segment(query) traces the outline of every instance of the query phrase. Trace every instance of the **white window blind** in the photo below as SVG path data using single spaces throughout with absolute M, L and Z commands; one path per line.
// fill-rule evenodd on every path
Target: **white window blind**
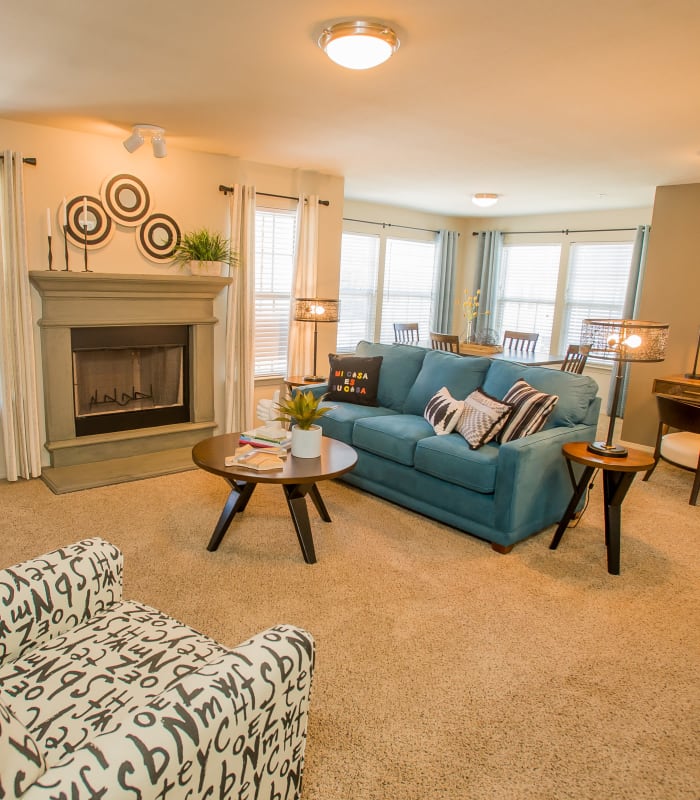
M 581 324 L 584 318 L 618 318 L 622 316 L 630 269 L 633 246 L 632 241 L 622 243 L 575 243 L 571 244 L 563 326 L 565 343 L 576 343 L 580 342 Z
M 258 208 L 256 212 L 255 259 L 255 377 L 282 375 L 286 374 L 292 279 L 294 267 L 296 214 L 292 211 Z
M 336 348 L 338 352 L 352 352 L 360 340 L 373 341 L 375 325 L 376 291 L 379 260 L 379 236 L 367 234 L 343 233 L 342 244 L 339 297 L 340 301 L 340 310 Z
M 551 344 L 561 249 L 559 245 L 504 245 L 499 272 L 495 327 L 500 343 L 505 330 L 513 330 L 539 333 L 538 350 L 548 351 Z
M 381 317 L 380 342 L 394 342 L 393 322 L 418 322 L 420 337 L 427 340 L 430 331 L 435 265 L 435 243 L 387 238 L 386 249 Z

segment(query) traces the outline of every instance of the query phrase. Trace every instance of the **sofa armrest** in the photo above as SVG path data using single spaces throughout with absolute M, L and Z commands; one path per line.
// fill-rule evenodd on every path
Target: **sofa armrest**
M 322 383 L 320 384 L 313 384 L 306 386 L 295 387 L 292 393 L 293 395 L 299 392 L 303 392 L 305 393 L 310 391 L 315 398 L 322 396 L 328 392 L 329 388 L 328 383 Z
M 540 522 L 540 528 L 552 524 L 560 518 L 571 498 L 573 489 L 561 448 L 567 442 L 593 440 L 596 427 L 580 424 L 569 427 L 562 426 L 540 431 L 532 435 L 505 443 L 500 448 L 494 500 L 496 522 L 494 526 L 500 530 L 516 532 L 527 521 Z
M 99 538 L 93 538 L 75 543 L 0 571 L 0 665 L 16 660 L 25 651 L 61 634 L 120 600 L 122 596 L 123 555 L 117 547 Z
M 168 797 L 191 798 L 296 798 L 300 797 L 310 694 L 315 657 L 314 642 L 309 632 L 282 624 L 260 633 L 248 641 L 187 675 L 148 704 L 127 714 L 116 728 L 91 740 L 53 765 L 23 796 L 23 800 L 69 797 L 75 800 L 99 797 L 136 797 L 145 800 Z

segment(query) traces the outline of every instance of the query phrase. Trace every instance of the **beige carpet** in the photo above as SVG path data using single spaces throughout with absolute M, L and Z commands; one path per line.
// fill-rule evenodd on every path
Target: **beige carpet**
M 304 800 L 542 800 L 566 798 L 573 800 L 696 800 L 700 796 L 698 583 L 700 509 L 688 506 L 691 475 L 662 463 L 649 484 L 636 479 L 623 511 L 621 576 L 609 576 L 605 565 L 600 480 L 579 527 L 567 531 L 557 552 L 547 549 L 554 529 L 538 534 L 503 557 L 481 541 L 335 482 L 321 485 L 333 522 L 324 525 L 311 510 L 318 564 L 304 564 L 279 487 L 261 487 L 215 554 L 204 549 L 228 489 L 221 479 L 196 471 L 56 496 L 39 480 L 0 485 L 0 565 L 6 566 L 82 537 L 100 535 L 119 545 L 126 555 L 125 595 L 145 601 L 232 646 L 272 623 L 291 622 L 314 633 L 318 651 L 305 771 Z

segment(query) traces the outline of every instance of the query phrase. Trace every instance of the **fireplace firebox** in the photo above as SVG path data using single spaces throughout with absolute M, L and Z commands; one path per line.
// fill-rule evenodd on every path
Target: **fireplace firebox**
M 70 333 L 73 367 L 74 404 L 76 436 L 81 436 L 190 422 L 188 352 L 189 328 L 181 325 L 162 325 L 158 326 L 118 326 L 73 328 Z

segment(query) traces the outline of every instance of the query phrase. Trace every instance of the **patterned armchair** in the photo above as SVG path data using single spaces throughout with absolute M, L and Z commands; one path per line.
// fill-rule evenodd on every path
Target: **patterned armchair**
M 0 798 L 143 798 L 296 798 L 300 797 L 314 652 L 313 638 L 303 630 L 286 625 L 272 627 L 231 650 L 154 609 L 137 602 L 122 600 L 122 552 L 102 539 L 88 539 L 0 572 Z

